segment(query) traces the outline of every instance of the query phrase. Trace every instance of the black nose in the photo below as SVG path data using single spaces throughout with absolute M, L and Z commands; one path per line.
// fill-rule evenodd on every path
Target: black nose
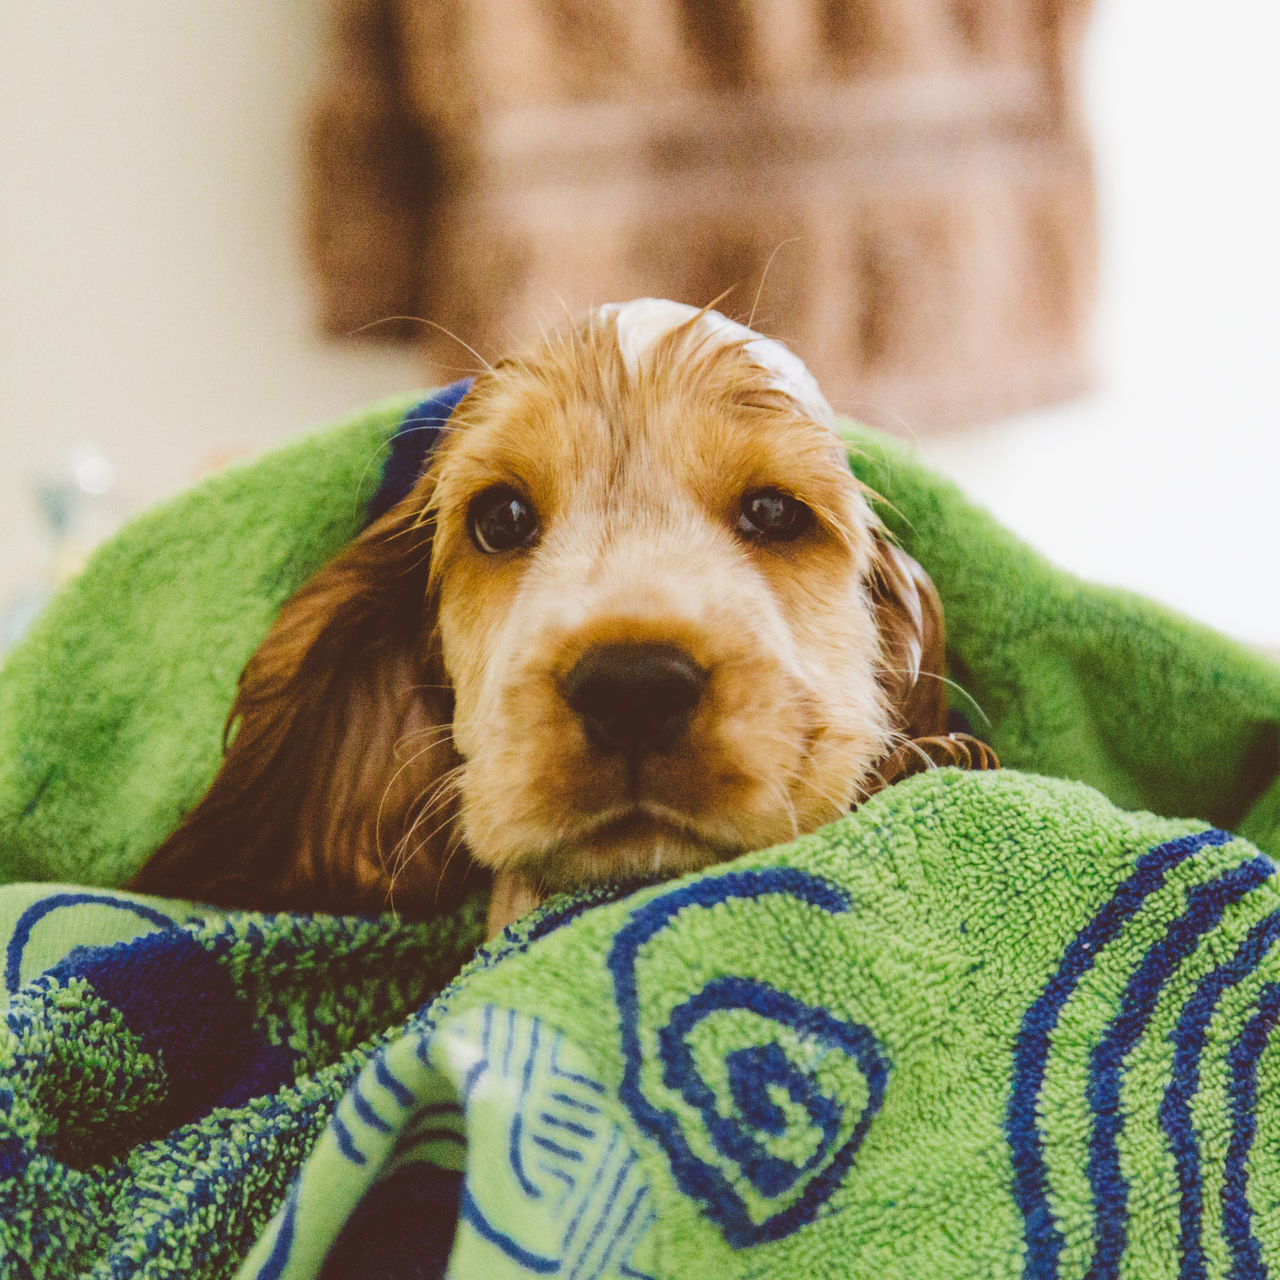
M 656 644 L 620 644 L 594 648 L 585 653 L 568 674 L 564 684 L 564 697 L 581 720 L 591 742 L 602 751 L 635 757 L 668 749 L 685 730 L 706 684 L 707 672 L 679 648 Z

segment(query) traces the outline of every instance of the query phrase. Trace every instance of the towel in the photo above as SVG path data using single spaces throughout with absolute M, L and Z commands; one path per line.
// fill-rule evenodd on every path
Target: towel
M 424 430 L 419 397 L 404 397 L 209 482 L 128 527 L 54 604 L 0 670 L 0 925 L 9 1000 L 0 1048 L 0 1276 L 32 1276 L 783 1276 L 1264 1276 L 1280 1248 L 1270 1032 L 1280 1011 L 1280 976 L 1270 950 L 1280 919 L 1271 854 L 1280 851 L 1280 672 L 1262 658 L 1127 594 L 1083 585 L 1054 570 L 890 440 L 850 426 L 855 469 L 885 497 L 884 518 L 935 579 L 948 614 L 950 672 L 972 697 L 969 716 L 1013 768 L 988 776 L 941 770 L 899 783 L 824 831 L 669 884 L 619 887 L 552 902 L 477 953 L 483 902 L 431 923 L 229 912 L 141 898 L 118 889 L 210 781 L 236 674 L 281 602 L 367 519 L 398 424 Z

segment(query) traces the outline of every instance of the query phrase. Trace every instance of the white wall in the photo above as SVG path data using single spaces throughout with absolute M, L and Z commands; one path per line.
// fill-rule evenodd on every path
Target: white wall
M 1097 394 L 1078 403 L 921 445 L 929 458 L 1052 558 L 1083 575 L 1140 590 L 1243 639 L 1280 650 L 1280 149 L 1280 80 L 1275 61 L 1280 13 L 1253 0 L 1224 0 L 1210 9 L 1182 0 L 1100 0 L 1091 34 L 1086 84 L 1097 138 L 1103 239 L 1103 269 L 1098 331 L 1102 379 Z
M 117 465 L 116 510 L 137 507 L 181 486 L 221 454 L 257 449 L 366 401 L 424 381 L 408 352 L 324 342 L 313 331 L 300 241 L 299 130 L 309 82 L 319 64 L 324 11 L 320 0 L 212 0 L 176 6 L 153 0 L 0 0 L 0 605 L 42 568 L 30 476 L 81 440 L 96 443 Z M 1098 128 L 1106 257 L 1100 328 L 1105 385 L 1088 402 L 921 444 L 928 455 L 1052 558 L 1085 574 L 1144 590 L 1243 638 L 1280 647 L 1280 575 L 1276 569 L 1280 423 L 1272 374 L 1280 331 L 1280 198 L 1275 177 L 1280 84 L 1273 65 L 1279 20 L 1255 0 L 1223 0 L 1211 12 L 1186 0 L 1099 0 L 1089 58 L 1089 86 Z
M 177 5 L 151 0 L 0 0 L 0 603 L 42 568 L 43 546 L 29 484 L 33 470 L 59 462 L 78 441 L 92 442 L 112 459 L 117 471 L 116 510 L 134 509 L 187 484 L 196 473 L 228 453 L 250 452 L 390 392 L 420 385 L 423 370 L 403 349 L 328 343 L 313 331 L 301 242 L 300 133 L 309 84 L 320 64 L 324 7 L 320 0 L 205 0 Z

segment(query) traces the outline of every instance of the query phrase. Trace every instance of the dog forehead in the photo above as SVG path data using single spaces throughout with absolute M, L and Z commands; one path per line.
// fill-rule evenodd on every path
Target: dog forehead
M 748 358 L 769 375 L 773 386 L 821 424 L 832 425 L 835 416 L 812 374 L 798 356 L 776 339 L 768 338 L 714 310 L 704 309 L 666 299 L 642 298 L 623 303 L 609 303 L 597 308 L 594 316 L 614 324 L 618 347 L 629 374 L 635 379 L 663 338 L 686 326 L 708 343 L 727 346 L 740 345 Z
M 830 408 L 803 363 L 783 346 L 719 314 L 659 298 L 601 306 L 569 337 L 550 339 L 477 381 L 437 467 L 442 505 L 455 506 L 485 486 L 506 482 L 524 490 L 546 511 L 589 510 L 622 498 L 656 508 L 674 507 L 679 493 L 703 505 L 749 483 L 781 485 L 831 497 L 843 507 L 837 476 L 849 480 L 847 460 Z M 767 385 L 796 411 L 788 412 L 782 403 L 762 410 L 747 392 Z M 678 335 L 666 356 L 645 364 L 670 335 Z M 707 360 L 718 347 L 733 354 L 730 361 Z M 699 370 L 716 370 L 705 379 Z

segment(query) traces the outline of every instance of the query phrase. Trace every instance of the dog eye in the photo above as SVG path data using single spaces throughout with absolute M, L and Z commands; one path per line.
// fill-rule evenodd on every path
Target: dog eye
M 789 541 L 798 537 L 808 529 L 812 521 L 812 513 L 807 506 L 789 494 L 775 488 L 763 488 L 746 493 L 742 499 L 738 527 L 743 534 L 778 541 Z
M 473 542 L 483 553 L 492 554 L 528 545 L 536 538 L 539 528 L 537 518 L 532 505 L 515 490 L 506 486 L 498 486 L 485 491 L 472 500 L 468 510 L 468 529 Z

